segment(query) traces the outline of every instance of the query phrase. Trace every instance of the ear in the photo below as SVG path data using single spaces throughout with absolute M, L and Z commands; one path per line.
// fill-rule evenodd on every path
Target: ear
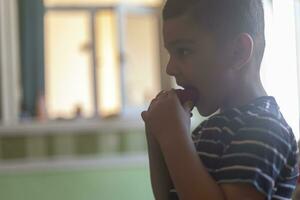
M 247 33 L 241 33 L 234 41 L 232 47 L 232 52 L 231 50 L 232 55 L 231 56 L 231 60 L 232 64 L 231 65 L 234 70 L 239 70 L 243 68 L 246 64 L 250 62 L 253 56 L 254 41 L 253 40 L 252 36 L 251 36 Z

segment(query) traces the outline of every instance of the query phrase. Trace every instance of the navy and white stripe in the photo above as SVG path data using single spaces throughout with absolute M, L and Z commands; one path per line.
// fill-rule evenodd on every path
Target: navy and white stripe
M 260 192 L 266 196 L 266 199 L 290 199 L 293 191 L 295 187 L 298 175 L 297 156 L 297 145 L 292 131 L 284 119 L 274 98 L 269 96 L 265 96 L 257 99 L 247 105 L 226 110 L 209 118 L 205 121 L 193 132 L 192 137 L 199 156 L 208 171 L 218 184 L 229 183 L 247 183 L 253 186 Z M 178 199 L 175 188 L 170 191 L 170 199 Z

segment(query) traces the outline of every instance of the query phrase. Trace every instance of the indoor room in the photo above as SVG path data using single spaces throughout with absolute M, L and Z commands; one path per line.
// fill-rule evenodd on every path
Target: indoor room
M 148 148 L 144 122 L 140 114 L 148 108 L 151 101 L 161 90 L 178 89 L 183 87 L 176 84 L 175 78 L 168 75 L 166 71 L 170 56 L 165 48 L 163 33 L 163 20 L 161 15 L 165 0 L 0 0 L 0 200 L 149 200 L 155 199 L 152 188 L 149 167 Z M 263 0 L 265 25 L 266 46 L 260 73 L 263 85 L 269 95 L 275 97 L 282 113 L 293 131 L 296 141 L 299 141 L 300 83 L 300 0 Z M 195 107 L 192 111 L 191 131 L 208 118 L 200 115 Z M 300 199 L 297 195 L 297 188 L 292 199 Z

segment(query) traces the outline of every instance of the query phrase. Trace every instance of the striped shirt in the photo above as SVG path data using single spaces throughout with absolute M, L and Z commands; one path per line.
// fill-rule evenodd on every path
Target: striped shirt
M 246 183 L 253 186 L 266 197 L 267 200 L 280 199 L 284 200 L 291 199 L 292 193 L 295 188 L 298 176 L 297 157 L 297 145 L 292 131 L 284 119 L 274 98 L 270 96 L 266 96 L 255 99 L 252 103 L 236 108 L 229 109 L 213 116 L 203 122 L 193 131 L 192 138 L 199 156 L 209 173 L 218 184 L 227 183 Z M 179 198 L 174 187 L 170 191 L 170 199 L 174 200 Z

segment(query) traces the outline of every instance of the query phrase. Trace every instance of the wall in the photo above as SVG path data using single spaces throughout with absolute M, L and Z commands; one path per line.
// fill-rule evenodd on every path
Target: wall
M 147 167 L 131 168 L 106 169 L 82 170 L 73 170 L 69 171 L 65 170 L 41 172 L 19 172 L 6 174 L 0 173 L 0 199 L 7 200 L 90 200 L 148 200 L 153 199 L 148 171 Z

